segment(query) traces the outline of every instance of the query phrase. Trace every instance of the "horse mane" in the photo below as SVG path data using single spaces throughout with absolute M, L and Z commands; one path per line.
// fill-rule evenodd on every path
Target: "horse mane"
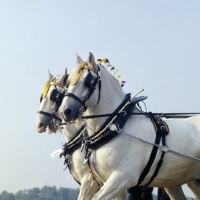
M 122 90 L 122 86 L 121 88 L 120 83 L 118 79 L 113 75 L 111 73 L 107 68 L 100 64 L 100 65 L 98 65 L 99 66 L 100 66 L 100 70 L 101 68 L 104 72 L 105 70 L 108 75 L 109 76 L 110 76 L 112 80 L 113 78 L 114 82 L 114 83 L 116 83 L 116 85 L 120 87 Z M 95 66 L 97 69 L 97 63 Z
M 117 87 L 121 88 L 122 92 L 123 91 L 121 85 L 120 87 L 120 83 L 119 81 L 115 76 L 111 74 L 109 70 L 104 67 L 103 65 L 95 63 L 94 67 L 98 72 L 98 67 L 99 65 L 101 71 L 102 69 L 107 75 L 108 73 L 108 77 L 109 75 L 112 81 L 112 78 L 116 84 Z M 67 85 L 69 85 L 73 77 L 79 72 L 80 68 L 80 64 L 77 64 L 72 70 L 72 71 L 69 75 L 67 81 Z

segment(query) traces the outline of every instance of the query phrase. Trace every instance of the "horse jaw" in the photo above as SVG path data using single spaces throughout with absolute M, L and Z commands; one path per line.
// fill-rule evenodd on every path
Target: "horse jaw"
M 49 124 L 48 127 L 49 128 L 48 133 L 49 134 L 53 133 L 56 134 L 56 132 L 60 129 L 58 127 L 51 124 Z

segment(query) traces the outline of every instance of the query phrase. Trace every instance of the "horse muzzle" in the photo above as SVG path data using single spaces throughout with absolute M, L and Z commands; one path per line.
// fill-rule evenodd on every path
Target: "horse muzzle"
M 80 112 L 79 111 L 75 111 L 68 107 L 69 108 L 64 109 L 66 110 L 60 112 L 65 122 L 75 121 L 79 116 Z
M 42 133 L 46 131 L 46 127 L 41 123 L 40 123 L 36 125 L 36 130 L 37 128 L 38 133 Z

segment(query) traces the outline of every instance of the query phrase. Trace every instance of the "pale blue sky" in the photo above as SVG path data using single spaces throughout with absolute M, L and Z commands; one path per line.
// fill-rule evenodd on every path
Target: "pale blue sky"
M 107 57 L 114 66 L 124 75 L 122 79 L 127 81 L 124 91 L 134 94 L 144 87 L 143 95 L 150 97 L 145 101 L 149 111 L 160 112 L 200 112 L 200 4 L 200 0 L 132 0 L 122 1 L 116 0 L 102 1 L 52 0 L 0 0 L 0 77 L 1 83 L 0 92 L 1 96 L 0 107 L 1 118 L 0 123 L 1 127 L 0 138 L 0 192 L 4 190 L 15 192 L 20 189 L 25 189 L 47 185 L 52 185 L 77 188 L 77 183 L 72 184 L 71 175 L 67 180 L 68 171 L 63 172 L 63 160 L 50 158 L 50 153 L 56 149 L 60 148 L 61 142 L 64 142 L 64 136 L 60 134 L 54 135 L 38 134 L 35 128 L 36 113 L 39 107 L 39 99 L 43 82 L 48 78 L 47 70 L 50 69 L 53 75 L 61 74 L 67 66 L 70 70 L 74 66 L 76 52 L 86 61 L 88 52 L 92 52 L 96 59 Z M 186 194 L 191 195 L 186 188 Z

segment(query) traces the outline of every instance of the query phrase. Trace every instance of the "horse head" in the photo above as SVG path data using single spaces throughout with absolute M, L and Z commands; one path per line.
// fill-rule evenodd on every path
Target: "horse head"
M 89 56 L 87 62 L 83 62 L 81 58 L 77 54 L 77 65 L 73 69 L 68 78 L 68 91 L 64 98 L 61 106 L 59 110 L 61 113 L 65 121 L 75 120 L 81 117 L 82 113 L 86 111 L 87 114 L 91 114 L 91 111 L 100 112 L 105 111 L 112 111 L 119 102 L 121 102 L 125 95 L 124 94 L 118 80 L 112 75 L 108 71 L 104 66 L 95 63 L 95 59 L 93 54 L 89 52 Z M 110 104 L 110 102 L 114 102 L 114 104 Z
M 94 56 L 90 52 L 89 57 L 87 62 L 83 62 L 81 58 L 77 55 L 77 64 L 70 74 L 67 81 L 68 89 L 68 91 L 63 100 L 63 102 L 59 110 L 65 120 L 66 121 L 70 121 L 78 119 L 82 116 L 82 113 L 86 110 L 88 106 L 90 107 L 94 106 L 98 103 L 99 99 L 100 91 L 100 77 L 99 73 L 98 66 L 95 62 Z
M 60 106 L 65 93 L 65 83 L 67 79 L 68 75 L 67 73 L 67 69 L 66 69 L 63 74 L 55 77 L 52 76 L 50 72 L 49 73 L 49 80 L 45 82 L 44 89 L 43 87 L 43 92 L 40 99 L 40 105 L 39 110 L 37 115 L 36 126 L 38 132 L 40 133 L 45 132 L 47 127 L 49 128 L 49 133 L 55 132 L 59 129 L 57 124 L 62 121 L 60 114 L 57 112 Z

